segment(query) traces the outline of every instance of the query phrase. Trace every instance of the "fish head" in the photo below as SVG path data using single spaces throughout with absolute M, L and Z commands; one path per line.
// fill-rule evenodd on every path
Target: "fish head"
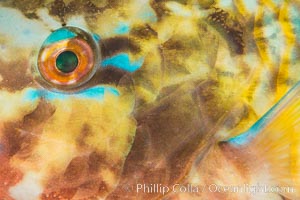
M 118 23 L 114 26 L 105 26 L 105 31 L 92 28 L 101 19 L 96 19 L 89 25 L 92 17 L 105 18 L 94 13 L 112 6 L 117 9 L 118 3 L 99 2 L 99 5 L 82 3 L 68 3 L 68 9 L 63 1 L 35 2 L 4 1 L 0 3 L 0 22 L 1 26 L 0 37 L 1 54 L 0 59 L 0 99 L 2 105 L 0 109 L 1 118 L 0 123 L 1 151 L 2 167 L 7 173 L 0 178 L 3 185 L 0 194 L 1 198 L 30 199 L 52 199 L 56 196 L 80 198 L 89 198 L 93 196 L 105 197 L 116 187 L 123 169 L 124 162 L 135 138 L 136 121 L 132 115 L 135 103 L 135 98 L 132 79 L 129 70 L 111 66 L 114 59 L 106 61 L 105 67 L 101 67 L 105 59 L 100 51 L 108 51 L 101 42 L 110 35 L 123 33 Z M 125 52 L 116 58 L 129 60 L 129 56 Z M 103 23 L 107 23 L 113 19 L 107 17 Z M 70 11 L 73 4 L 74 13 Z M 84 15 L 92 10 L 92 14 Z
M 59 196 L 66 199 L 103 198 L 136 198 L 136 192 L 128 191 L 138 183 L 159 183 L 169 186 L 183 180 L 190 170 L 193 162 L 201 163 L 203 157 L 216 139 L 216 132 L 223 139 L 245 130 L 274 103 L 274 99 L 290 86 L 282 82 L 283 90 L 276 94 L 277 65 L 272 65 L 281 54 L 273 54 L 273 42 L 281 39 L 257 38 L 275 30 L 253 26 L 255 17 L 252 11 L 242 12 L 246 8 L 224 5 L 224 1 L 201 1 L 99 0 L 41 0 L 37 1 L 21 0 L 2 0 L 0 5 L 0 159 L 3 163 L 0 170 L 6 171 L 0 177 L 0 198 L 31 199 L 53 199 Z M 292 68 L 290 84 L 298 80 L 298 69 L 295 63 Z M 141 199 L 158 198 L 160 194 L 140 194 Z M 286 70 L 279 70 L 279 74 L 285 74 Z

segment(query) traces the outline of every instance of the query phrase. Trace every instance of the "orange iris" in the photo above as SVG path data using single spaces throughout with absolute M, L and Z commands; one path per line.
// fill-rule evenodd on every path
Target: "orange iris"
M 93 75 L 96 69 L 95 65 L 96 66 L 99 62 L 98 58 L 99 52 L 99 48 L 96 43 L 94 39 L 89 35 L 80 29 L 73 27 L 65 27 L 61 29 L 66 29 L 73 34 L 74 33 L 75 37 L 70 37 L 67 35 L 59 35 L 58 41 L 45 42 L 45 43 L 41 49 L 38 58 L 38 69 L 42 77 L 47 84 L 59 89 L 72 89 L 81 85 L 90 79 Z M 63 70 L 63 67 L 66 67 L 66 70 Z M 61 59 L 62 55 L 65 58 Z M 69 57 L 64 55 L 71 55 Z M 62 33 L 66 34 L 65 32 Z M 69 66 L 74 65 L 76 66 Z

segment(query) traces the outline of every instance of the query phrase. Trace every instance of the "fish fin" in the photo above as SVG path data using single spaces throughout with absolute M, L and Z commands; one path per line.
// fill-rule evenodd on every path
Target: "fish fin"
M 291 188 L 291 191 L 283 190 L 279 193 L 287 198 L 296 199 L 300 199 L 300 82 L 295 86 L 272 108 L 247 131 L 242 134 L 227 141 L 230 145 L 237 147 L 247 147 L 255 152 L 253 162 L 257 163 L 256 159 L 260 157 L 262 162 L 259 166 L 267 166 L 270 183 L 276 186 L 282 187 L 286 186 Z

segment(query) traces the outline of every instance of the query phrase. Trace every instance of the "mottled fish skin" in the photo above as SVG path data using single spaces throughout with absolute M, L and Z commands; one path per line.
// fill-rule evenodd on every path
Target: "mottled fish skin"
M 299 52 L 300 6 L 299 1 L 251 0 L 226 1 L 200 0 L 155 1 L 151 0 L 41 0 L 37 1 L 17 0 L 2 0 L 0 4 L 0 158 L 0 199 L 32 200 L 79 199 L 163 199 L 162 193 L 137 193 L 135 189 L 137 183 L 158 183 L 170 187 L 177 183 L 188 183 L 190 175 L 204 177 L 212 182 L 222 180 L 228 172 L 237 174 L 239 184 L 247 180 L 247 169 L 241 166 L 237 173 L 235 165 L 243 165 L 243 160 L 234 159 L 234 149 L 225 145 L 215 145 L 217 141 L 225 140 L 245 131 L 267 111 L 294 85 L 300 80 Z M 75 26 L 88 32 L 98 41 L 102 59 L 98 70 L 92 78 L 75 92 L 62 91 L 58 93 L 41 86 L 36 69 L 38 54 L 45 39 L 53 32 L 63 26 Z M 249 199 L 249 196 L 214 196 L 208 192 L 206 199 Z M 200 196 L 170 194 L 166 199 L 204 199 Z M 212 166 L 225 165 L 225 170 L 217 173 L 211 172 Z M 280 198 L 276 193 L 261 199 Z
M 298 82 L 288 93 L 256 122 L 253 126 L 243 133 L 228 140 L 216 143 L 209 149 L 205 155 L 198 155 L 193 164 L 191 169 L 184 182 L 175 188 L 165 199 L 169 200 L 176 199 L 224 199 L 228 200 L 237 199 L 299 199 L 300 195 L 300 136 L 299 132 L 300 124 L 300 82 Z M 180 192 L 180 188 L 188 191 L 184 192 Z

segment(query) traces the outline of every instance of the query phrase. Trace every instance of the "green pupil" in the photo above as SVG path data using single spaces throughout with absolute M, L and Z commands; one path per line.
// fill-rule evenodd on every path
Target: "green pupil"
M 78 64 L 78 59 L 76 55 L 76 54 L 71 51 L 65 51 L 60 54 L 59 55 L 56 60 L 56 65 L 57 69 L 64 73 L 69 73 L 75 70 Z

